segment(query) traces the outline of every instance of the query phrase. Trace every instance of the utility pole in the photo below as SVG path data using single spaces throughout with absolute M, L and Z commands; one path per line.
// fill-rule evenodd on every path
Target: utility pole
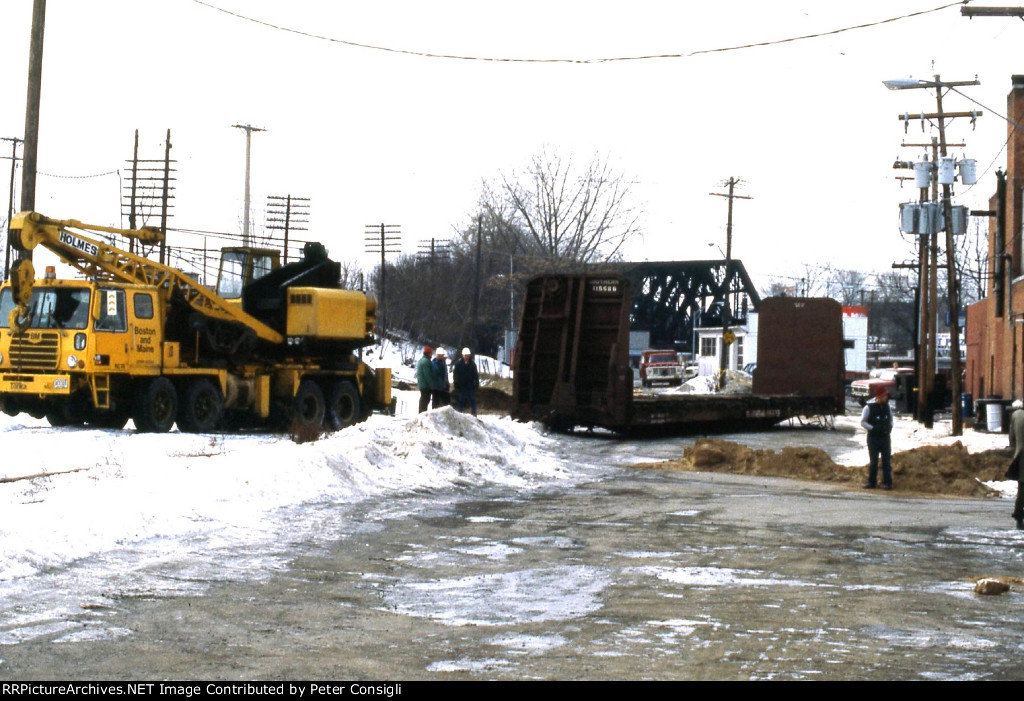
M 21 211 L 31 211 L 35 209 L 35 191 L 37 168 L 39 113 L 40 107 L 46 0 L 34 0 L 31 30 L 24 138 L 21 204 Z M 19 258 L 32 259 L 32 251 L 19 250 Z
M 959 311 L 960 306 L 959 301 L 958 277 L 956 271 L 951 184 L 945 182 L 942 186 L 943 205 L 945 216 L 947 282 L 948 296 L 951 321 L 950 331 L 951 337 L 950 351 L 951 357 L 952 393 L 952 424 L 951 435 L 960 437 L 963 432 L 963 422 L 961 401 L 962 385 L 960 356 Z M 937 118 L 939 127 L 939 139 L 940 157 L 947 157 L 947 145 L 945 131 L 945 116 L 942 103 L 942 85 L 938 74 L 936 75 Z
M 736 338 L 729 328 L 731 317 L 731 310 L 729 302 L 729 297 L 733 274 L 731 258 L 732 247 L 733 209 L 733 199 L 753 199 L 749 196 L 735 195 L 734 188 L 741 182 L 739 178 L 730 177 L 727 183 L 729 193 L 708 193 L 714 196 L 728 197 L 727 232 L 727 240 L 724 278 L 722 283 L 723 305 L 721 309 L 722 319 L 722 326 L 719 387 L 725 387 L 727 380 L 728 355 L 729 347 Z
M 283 230 L 283 263 L 288 264 L 289 237 L 292 230 L 306 231 L 309 218 L 309 198 L 295 197 L 289 194 L 285 196 L 267 196 L 267 228 L 271 230 Z
M 23 140 L 15 137 L 4 137 L 0 140 L 9 141 L 12 143 L 11 164 L 11 170 L 9 190 L 9 197 L 7 219 L 7 233 L 5 239 L 5 252 L 3 274 L 2 280 L 7 280 L 9 276 L 11 251 L 10 230 L 13 213 L 15 185 L 17 154 L 17 147 L 19 143 L 23 143 Z
M 433 237 L 428 240 L 422 239 L 418 244 L 417 256 L 419 260 L 425 260 L 428 262 L 432 277 L 435 273 L 435 269 L 438 261 L 448 260 L 450 254 L 448 241 L 442 241 Z
M 951 322 L 950 327 L 950 370 L 953 399 L 951 434 L 955 436 L 963 435 L 963 422 L 961 398 L 962 390 L 959 323 L 959 294 L 956 270 L 953 223 L 953 212 L 951 182 L 942 181 L 942 205 L 945 222 L 946 261 L 947 275 L 947 296 Z M 913 80 L 885 81 L 886 86 L 892 89 L 935 88 L 937 110 L 932 114 L 921 113 L 920 118 L 935 122 L 939 133 L 938 142 L 938 158 L 947 159 L 947 144 L 945 130 L 945 120 L 957 117 L 968 117 L 974 120 L 982 112 L 945 112 L 943 108 L 943 93 L 955 87 L 980 85 L 980 81 L 943 81 L 937 73 L 933 81 Z M 910 114 L 903 114 L 899 118 L 909 125 Z M 933 277 L 938 262 L 933 258 Z M 937 247 L 937 243 L 933 241 L 933 247 Z
M 232 127 L 241 129 L 246 132 L 246 147 L 244 197 L 243 232 L 243 246 L 250 246 L 250 176 L 251 154 L 251 136 L 252 132 L 261 132 L 267 130 L 263 128 L 254 127 L 248 124 L 243 125 L 236 124 Z
M 131 174 L 129 212 L 129 227 L 132 231 L 137 229 L 136 204 L 138 179 L 138 158 L 139 136 L 139 131 L 137 128 L 134 133 L 134 142 Z M 135 253 L 135 238 L 129 239 L 129 252 Z
M 482 215 L 478 215 L 477 220 L 477 230 L 474 275 L 474 292 L 471 307 L 471 313 L 470 346 L 474 354 L 479 352 L 479 346 L 477 334 L 478 324 L 478 314 L 480 291 L 481 263 L 482 247 Z
M 381 259 L 380 265 L 379 306 L 379 322 L 380 336 L 383 337 L 386 331 L 386 254 L 400 252 L 401 240 L 400 225 L 387 225 L 383 223 L 377 225 L 366 225 L 364 233 L 365 249 L 368 253 L 380 253 Z
M 145 225 L 146 213 L 154 210 L 159 201 L 161 231 L 165 232 L 174 207 L 175 160 L 169 158 L 172 146 L 170 128 L 166 133 L 166 138 L 163 159 L 139 159 L 139 131 L 135 130 L 132 160 L 125 162 L 130 164 L 131 176 L 130 182 L 122 187 L 121 217 L 127 215 L 130 229 L 135 230 Z M 161 241 L 159 257 L 161 263 L 166 261 L 166 246 Z M 136 242 L 131 238 L 128 243 L 129 251 L 135 252 Z
M 915 365 L 918 375 L 917 421 L 932 429 L 934 418 L 933 398 L 937 365 L 937 338 L 936 334 L 938 249 L 937 236 L 930 232 L 918 233 L 919 256 L 918 291 L 918 328 L 916 348 L 917 352 Z M 928 177 L 919 182 L 919 202 L 923 205 L 938 199 L 936 168 L 939 160 L 939 143 L 937 137 L 933 137 L 929 143 L 902 143 L 902 147 L 930 149 L 930 157 L 926 155 L 925 160 L 915 164 L 898 161 L 894 167 L 921 169 Z M 965 147 L 964 143 L 947 144 L 947 146 Z
M 161 234 L 159 262 L 164 265 L 167 261 L 166 237 L 170 192 L 170 179 L 171 167 L 170 150 L 172 146 L 171 141 L 171 132 L 168 127 L 166 134 L 161 201 Z

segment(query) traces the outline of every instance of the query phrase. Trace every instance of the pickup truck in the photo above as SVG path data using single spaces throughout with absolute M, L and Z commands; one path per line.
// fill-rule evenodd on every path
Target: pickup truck
M 907 368 L 894 368 L 890 369 L 878 369 L 870 371 L 868 378 L 855 380 L 851 383 L 851 395 L 863 407 L 874 395 L 877 387 L 884 386 L 892 398 L 896 398 L 897 378 L 901 375 L 913 374 L 913 369 Z
M 639 370 L 642 387 L 649 387 L 656 382 L 665 382 L 671 385 L 680 385 L 684 380 L 684 367 L 679 357 L 673 350 L 646 350 L 641 353 Z

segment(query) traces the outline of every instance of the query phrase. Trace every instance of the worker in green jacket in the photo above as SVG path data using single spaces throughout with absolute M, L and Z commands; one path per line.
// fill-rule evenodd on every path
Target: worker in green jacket
M 416 370 L 416 375 L 417 387 L 420 392 L 419 406 L 418 409 L 419 413 L 425 412 L 429 407 L 434 384 L 434 375 L 433 366 L 431 358 L 433 351 L 430 346 L 423 347 L 423 354 L 417 363 Z

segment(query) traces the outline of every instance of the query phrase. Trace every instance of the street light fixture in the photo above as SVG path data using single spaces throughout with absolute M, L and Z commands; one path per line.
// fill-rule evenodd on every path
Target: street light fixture
M 970 81 L 941 81 L 937 75 L 935 80 L 929 81 L 911 78 L 900 78 L 881 81 L 889 90 L 899 90 L 923 88 L 948 88 L 966 86 L 973 86 L 980 85 L 980 81 L 976 78 Z
M 921 87 L 921 80 L 910 78 L 903 78 L 899 79 L 884 80 L 883 83 L 889 90 L 900 90 Z

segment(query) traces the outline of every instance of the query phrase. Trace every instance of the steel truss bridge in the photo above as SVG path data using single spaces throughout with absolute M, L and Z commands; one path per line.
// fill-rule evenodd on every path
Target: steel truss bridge
M 631 320 L 631 331 L 650 331 L 650 347 L 693 352 L 694 328 L 723 326 L 723 311 L 727 309 L 729 326 L 746 324 L 748 312 L 756 312 L 761 298 L 740 260 L 727 260 L 652 262 L 629 262 L 604 264 L 590 268 L 594 272 L 611 272 L 629 278 L 633 293 Z

